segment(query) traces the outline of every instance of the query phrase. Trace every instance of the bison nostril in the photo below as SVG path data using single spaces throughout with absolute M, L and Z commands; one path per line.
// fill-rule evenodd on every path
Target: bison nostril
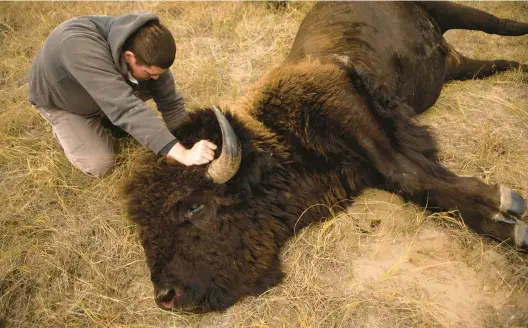
M 174 289 L 161 289 L 163 290 L 159 290 L 156 296 L 157 303 L 162 307 L 166 309 L 172 309 L 174 304 L 174 299 L 175 293 Z
M 180 291 L 178 289 L 174 288 L 169 288 L 171 289 L 162 289 L 157 292 L 156 299 L 158 304 L 162 307 L 166 309 L 172 309 L 174 306 L 174 302 L 182 295 Z
M 161 297 L 160 300 L 160 301 L 164 302 L 168 302 L 174 299 L 175 293 L 174 289 L 170 289 L 167 294 Z

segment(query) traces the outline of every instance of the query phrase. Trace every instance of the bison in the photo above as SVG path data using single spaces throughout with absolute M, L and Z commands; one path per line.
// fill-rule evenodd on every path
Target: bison
M 525 201 L 519 194 L 502 185 L 488 185 L 476 178 L 457 176 L 439 163 L 436 141 L 427 127 L 419 125 L 414 118 L 434 104 L 445 81 L 485 77 L 507 69 L 527 69 L 527 65 L 505 60 L 484 61 L 467 58 L 456 51 L 442 36 L 448 29 L 466 29 L 511 36 L 528 34 L 528 24 L 499 18 L 484 12 L 453 3 L 435 2 L 324 2 L 316 4 L 302 21 L 290 52 L 283 64 L 263 76 L 247 93 L 228 108 L 205 108 L 192 111 L 190 122 L 173 133 L 188 147 L 200 139 L 208 139 L 220 145 L 214 161 L 207 166 L 186 167 L 174 161 L 146 155 L 126 183 L 124 190 L 129 218 L 136 223 L 151 275 L 156 303 L 164 309 L 195 312 L 225 310 L 247 295 L 259 295 L 283 279 L 279 254 L 286 241 L 302 228 L 330 217 L 329 208 L 343 200 L 351 200 L 366 188 L 378 188 L 396 193 L 408 200 L 432 210 L 457 210 L 465 223 L 476 231 L 507 241 L 519 249 L 528 248 L 528 232 L 526 224 L 520 218 L 525 212 Z

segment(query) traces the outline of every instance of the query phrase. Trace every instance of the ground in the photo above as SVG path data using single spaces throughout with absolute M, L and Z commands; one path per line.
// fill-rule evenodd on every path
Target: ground
M 178 47 L 177 59 L 172 69 L 189 109 L 214 103 L 227 103 L 244 93 L 245 88 L 286 56 L 299 23 L 311 4 L 298 2 L 277 9 L 264 3 L 220 2 L 203 3 L 133 2 L 122 3 L 2 2 L 0 8 L 0 197 L 0 327 L 355 327 L 528 327 L 528 258 L 506 246 L 475 234 L 445 213 L 435 215 L 404 203 L 398 196 L 369 189 L 346 213 L 303 231 L 287 245 L 282 254 L 286 277 L 285 282 L 258 297 L 249 298 L 222 313 L 187 315 L 165 312 L 155 307 L 147 266 L 133 226 L 127 220 L 118 195 L 118 187 L 142 149 L 136 142 L 117 141 L 120 152 L 118 168 L 106 178 L 94 181 L 72 168 L 51 134 L 50 127 L 27 103 L 26 73 L 34 56 L 48 33 L 60 22 L 78 15 L 113 15 L 142 10 L 156 11 L 174 34 Z M 478 176 L 488 183 L 504 183 L 528 197 L 528 75 L 513 71 L 487 79 L 452 83 L 445 86 L 436 105 L 419 120 L 431 126 L 439 140 L 442 162 L 458 174 Z M 491 36 L 481 32 L 450 31 L 445 36 L 464 55 L 482 59 L 501 58 L 528 62 L 528 36 L 512 37 Z M 528 21 L 528 4 L 517 2 L 465 3 L 505 18 Z

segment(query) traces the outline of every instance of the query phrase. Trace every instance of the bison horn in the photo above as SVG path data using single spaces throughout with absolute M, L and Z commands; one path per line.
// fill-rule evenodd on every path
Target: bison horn
M 231 179 L 237 172 L 240 166 L 241 158 L 241 147 L 237 137 L 233 129 L 224 115 L 214 104 L 213 109 L 220 126 L 222 134 L 222 151 L 219 157 L 209 164 L 207 171 L 208 177 L 216 183 L 221 184 L 225 183 Z

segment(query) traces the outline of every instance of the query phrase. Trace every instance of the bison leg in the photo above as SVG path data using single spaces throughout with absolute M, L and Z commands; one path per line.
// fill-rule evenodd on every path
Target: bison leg
M 499 239 L 510 243 L 519 249 L 528 249 L 528 230 L 525 223 L 516 219 L 523 215 L 526 210 L 525 200 L 518 194 L 503 186 L 486 184 L 475 178 L 469 177 L 459 177 L 442 166 L 435 157 L 435 153 L 423 141 L 428 138 L 425 132 L 420 134 L 420 128 L 409 124 L 406 129 L 406 134 L 397 128 L 399 144 L 394 141 L 392 147 L 381 138 L 370 139 L 365 137 L 356 139 L 367 155 L 371 163 L 381 175 L 391 191 L 396 191 L 421 205 L 442 210 L 458 210 L 466 224 L 477 232 L 490 235 Z M 424 200 L 425 194 L 429 197 Z
M 502 185 L 489 185 L 473 177 L 459 177 L 441 165 L 433 152 L 425 152 L 409 142 L 404 152 L 385 152 L 385 165 L 373 162 L 383 176 L 391 191 L 396 191 L 408 199 L 431 210 L 457 210 L 466 224 L 478 233 L 490 235 L 498 239 L 509 243 L 520 249 L 528 249 L 528 229 L 525 223 L 518 220 L 526 211 L 526 202 L 519 194 Z M 408 126 L 409 130 L 413 129 L 412 125 Z
M 437 24 L 443 33 L 451 29 L 479 30 L 489 34 L 494 34 L 508 36 L 518 36 L 528 34 L 528 24 L 507 19 L 501 19 L 495 16 L 480 10 L 449 2 L 435 2 L 421 2 L 420 5 L 426 9 L 429 14 Z
M 515 61 L 501 60 L 478 60 L 465 57 L 452 48 L 451 47 L 447 62 L 447 67 L 445 81 L 454 80 L 465 80 L 486 77 L 502 71 L 513 69 L 518 69 L 520 66 L 524 71 L 528 72 L 528 65 L 523 65 Z
M 502 241 L 506 241 L 518 248 L 528 250 L 528 228 L 525 222 L 516 219 L 526 211 L 526 204 L 523 198 L 517 193 L 504 186 L 492 186 L 483 183 L 474 178 L 455 177 L 454 188 L 462 187 L 462 189 L 449 191 L 432 189 L 427 191 L 410 193 L 401 193 L 404 198 L 433 211 L 458 210 L 463 221 L 472 229 L 478 233 L 491 236 Z M 481 208 L 480 204 L 488 195 L 479 194 L 482 192 L 491 192 L 492 198 L 501 200 L 497 203 L 492 201 L 491 208 Z M 498 188 L 499 196 L 495 195 Z
M 371 88 L 367 78 L 351 70 L 350 75 L 355 88 L 364 98 L 369 108 L 369 112 L 375 115 L 378 126 L 382 129 L 384 133 L 376 133 L 372 127 L 377 124 L 361 122 L 362 116 L 356 115 L 343 126 L 345 137 L 354 140 L 362 149 L 369 161 L 381 175 L 389 190 L 395 190 L 420 204 L 444 210 L 458 210 L 467 224 L 478 232 L 489 234 L 501 240 L 507 241 L 521 249 L 528 249 L 528 230 L 525 223 L 516 219 L 523 215 L 526 209 L 525 201 L 520 195 L 503 186 L 486 184 L 474 177 L 459 177 L 441 165 L 438 160 L 436 142 L 427 129 L 417 125 L 407 117 L 408 106 L 387 90 Z M 370 132 L 361 129 L 362 125 L 370 127 Z M 430 196 L 424 202 L 424 195 Z

